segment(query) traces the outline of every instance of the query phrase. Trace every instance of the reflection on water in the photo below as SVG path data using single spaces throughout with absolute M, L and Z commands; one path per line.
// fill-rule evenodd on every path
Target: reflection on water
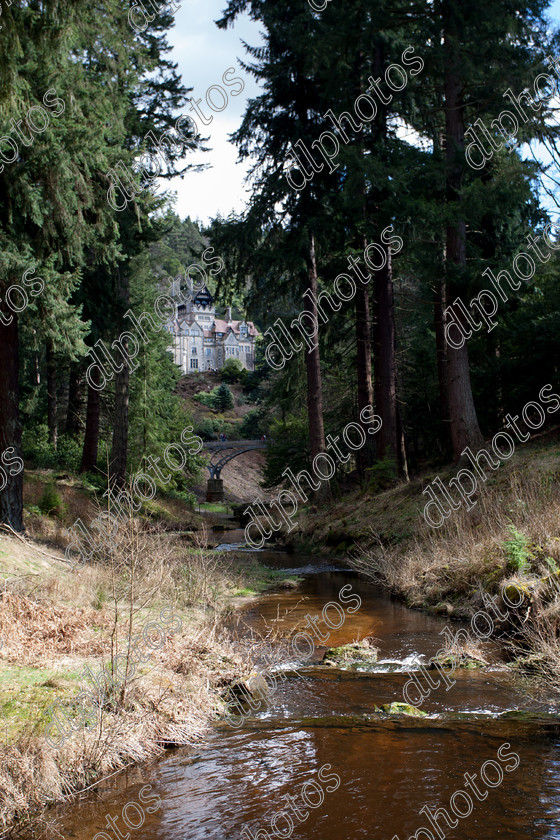
M 466 790 L 464 773 L 477 774 L 480 793 L 489 792 L 482 802 L 473 795 L 473 811 L 452 830 L 441 820 L 444 837 L 498 840 L 553 840 L 560 837 L 560 741 L 552 728 L 515 721 L 392 720 L 360 721 L 360 715 L 371 714 L 374 706 L 400 699 L 407 673 L 318 671 L 310 668 L 306 679 L 288 679 L 275 693 L 268 708 L 237 732 L 224 725 L 213 732 L 204 750 L 177 750 L 149 769 L 135 770 L 129 777 L 80 804 L 61 820 L 61 832 L 70 839 L 89 840 L 106 829 L 106 814 L 120 814 L 127 801 L 137 800 L 140 787 L 150 783 L 162 800 L 162 809 L 148 817 L 141 831 L 130 829 L 131 837 L 189 840 L 288 837 L 323 840 L 407 840 L 430 822 L 421 808 L 445 808 L 451 813 L 450 799 L 457 790 Z M 310 615 L 320 615 L 325 602 L 336 601 L 341 587 L 350 582 L 363 604 L 318 650 L 373 635 L 381 650 L 380 658 L 402 663 L 418 656 L 427 661 L 441 646 L 442 620 L 411 611 L 349 573 L 331 571 L 309 576 L 300 591 L 264 596 L 244 617 L 251 627 L 278 620 L 288 627 Z M 455 672 L 456 686 L 434 690 L 423 706 L 429 713 L 482 710 L 496 713 L 510 708 L 536 707 L 517 692 L 507 672 Z M 481 768 L 486 761 L 497 761 L 498 750 L 507 741 L 520 758 L 519 768 L 503 774 L 502 784 L 490 789 L 480 779 Z M 316 796 L 306 782 L 319 781 L 319 770 L 340 776 L 340 786 L 321 784 L 325 800 L 318 807 L 304 805 L 302 790 Z M 442 837 L 433 828 L 416 836 L 420 840 Z M 284 565 L 294 567 L 294 557 L 283 556 Z M 114 832 L 99 835 L 96 840 L 117 837 Z
M 339 571 L 321 571 L 320 574 L 309 575 L 298 590 L 264 596 L 243 615 L 243 622 L 250 627 L 261 628 L 266 623 L 275 623 L 288 630 L 297 625 L 304 626 L 306 622 L 306 615 L 318 616 L 320 633 L 329 637 L 323 644 L 316 638 L 317 658 L 321 659 L 327 648 L 372 636 L 379 651 L 379 659 L 394 658 L 400 661 L 407 657 L 416 656 L 426 661 L 441 648 L 444 640 L 440 633 L 444 625 L 441 619 L 419 612 L 410 610 L 401 603 L 388 597 L 380 588 L 368 585 L 358 580 L 354 573 Z M 340 602 L 339 595 L 341 588 L 350 585 L 353 592 L 359 593 L 362 606 L 355 612 L 347 615 L 340 629 L 329 628 L 322 620 L 322 610 L 328 602 Z M 453 628 L 466 625 L 462 622 L 453 622 Z M 284 566 L 288 558 L 284 557 Z
M 322 840 L 360 837 L 407 840 L 427 820 L 419 813 L 423 806 L 448 808 L 452 793 L 465 787 L 464 773 L 478 774 L 485 760 L 495 760 L 503 739 L 461 728 L 440 731 L 429 729 L 371 729 L 354 725 L 338 728 L 300 728 L 242 733 L 222 732 L 211 740 L 209 749 L 193 758 L 177 752 L 138 783 L 110 797 L 105 803 L 87 803 L 72 828 L 64 827 L 66 837 L 91 838 L 105 826 L 105 813 L 118 814 L 126 802 L 137 797 L 141 783 L 153 783 L 164 807 L 147 822 L 142 831 L 144 838 L 237 839 L 246 825 L 254 837 L 259 827 L 269 831 L 273 814 L 286 808 L 286 793 L 297 798 L 305 782 L 317 778 L 319 768 L 328 763 L 341 780 L 340 789 L 326 794 L 323 806 L 310 811 L 308 819 L 294 830 L 294 836 Z M 500 838 L 522 839 L 560 838 L 560 741 L 532 736 L 510 735 L 511 750 L 520 755 L 520 768 L 506 775 L 499 788 L 490 789 L 485 802 L 475 802 L 472 814 L 461 821 L 456 836 L 474 840 Z M 85 820 L 81 817 L 86 806 L 90 816 Z M 487 788 L 479 781 L 482 794 Z

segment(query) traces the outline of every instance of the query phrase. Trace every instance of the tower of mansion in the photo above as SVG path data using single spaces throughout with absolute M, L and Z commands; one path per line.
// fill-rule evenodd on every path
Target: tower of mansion
M 231 319 L 231 307 L 227 307 L 225 321 L 216 317 L 213 297 L 207 288 L 203 287 L 189 302 L 176 305 L 175 317 L 167 323 L 166 328 L 173 337 L 173 359 L 185 375 L 196 371 L 221 370 L 228 358 L 237 358 L 247 370 L 254 370 L 255 362 L 255 342 L 259 332 L 251 321 L 235 321 Z

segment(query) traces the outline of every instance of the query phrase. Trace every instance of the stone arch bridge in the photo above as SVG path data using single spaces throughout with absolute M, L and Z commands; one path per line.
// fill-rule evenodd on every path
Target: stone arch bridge
M 203 449 L 212 453 L 207 468 L 210 474 L 207 486 L 206 501 L 211 502 L 222 501 L 224 497 L 223 481 L 221 477 L 221 472 L 225 465 L 234 458 L 248 451 L 260 449 L 266 449 L 268 441 L 256 440 L 243 440 L 239 441 L 212 441 L 203 444 Z

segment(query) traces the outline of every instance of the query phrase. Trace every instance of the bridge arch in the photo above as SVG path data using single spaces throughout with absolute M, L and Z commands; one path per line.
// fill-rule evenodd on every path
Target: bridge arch
M 224 497 L 223 482 L 221 475 L 222 470 L 231 460 L 248 451 L 266 449 L 269 441 L 255 440 L 244 440 L 240 441 L 212 441 L 203 444 L 203 449 L 212 453 L 210 460 L 206 466 L 210 475 L 207 485 L 207 501 L 222 501 Z

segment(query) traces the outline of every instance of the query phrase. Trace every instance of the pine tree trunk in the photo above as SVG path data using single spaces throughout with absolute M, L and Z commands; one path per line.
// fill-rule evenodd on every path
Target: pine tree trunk
M 110 478 L 111 486 L 121 487 L 125 485 L 128 450 L 128 424 L 129 402 L 129 368 L 126 363 L 123 370 L 115 376 L 115 406 L 113 424 L 113 437 L 110 461 Z M 123 344 L 128 350 L 128 340 Z
M 57 387 L 57 372 L 55 356 L 52 341 L 48 340 L 46 344 L 47 389 L 47 412 L 49 436 L 49 441 L 56 451 L 57 446 L 58 432 L 58 410 Z
M 397 455 L 397 463 L 399 475 L 402 478 L 407 482 L 410 480 L 408 468 L 406 447 L 406 443 L 404 431 L 401 420 L 401 413 L 397 404 L 397 439 L 399 447 Z
M 59 433 L 66 433 L 68 418 L 69 395 L 70 381 L 70 364 L 64 366 L 60 374 L 60 383 L 58 389 L 58 429 Z
M 443 424 L 444 436 L 442 443 L 444 455 L 449 455 L 451 451 L 449 430 L 449 414 L 447 384 L 447 357 L 445 335 L 445 326 L 444 311 L 446 307 L 445 293 L 446 294 L 444 279 L 437 279 L 435 287 L 434 318 L 435 337 L 440 408 L 440 417 Z
M 358 418 L 365 407 L 373 405 L 373 394 L 371 352 L 371 321 L 369 299 L 369 288 L 365 286 L 358 289 L 355 298 L 355 325 L 357 345 L 357 361 L 356 365 L 357 383 Z M 364 477 L 366 468 L 373 463 L 375 448 L 372 438 L 368 433 L 371 424 L 358 419 L 366 435 L 366 445 L 356 453 L 357 466 L 360 476 Z
M 356 452 L 356 464 L 361 479 L 365 478 L 367 468 L 373 464 L 376 456 L 376 441 L 369 433 L 372 424 L 361 419 L 361 413 L 368 406 L 373 406 L 372 355 L 372 330 L 369 286 L 358 284 L 355 300 L 355 325 L 357 354 L 356 365 L 357 385 L 358 421 L 366 436 L 366 444 Z M 364 53 L 360 50 L 357 60 L 358 64 L 355 71 L 358 82 L 355 91 L 356 98 L 365 93 L 366 85 L 364 67 Z M 363 231 L 367 230 L 367 198 L 368 190 L 366 178 L 362 178 L 361 189 Z M 366 158 L 364 140 L 360 140 L 360 155 L 364 161 Z M 365 250 L 368 243 L 365 233 L 361 238 L 360 246 Z M 385 125 L 384 118 L 381 125 Z
M 83 371 L 80 363 L 73 363 L 70 367 L 69 383 L 68 388 L 68 404 L 67 408 L 65 430 L 68 435 L 77 436 L 83 427 L 82 424 L 82 403 Z
M 504 425 L 505 417 L 505 411 L 503 393 L 503 384 L 502 369 L 500 361 L 501 355 L 501 346 L 499 338 L 493 332 L 488 334 L 489 351 L 489 355 L 492 354 L 495 359 L 495 388 L 496 398 L 495 421 L 495 427 L 500 428 Z
M 96 469 L 97 464 L 100 421 L 100 415 L 101 395 L 99 390 L 88 385 L 86 417 L 86 423 L 80 472 L 85 472 Z M 100 382 L 100 371 L 96 365 L 92 372 L 92 379 L 97 386 Z
M 461 201 L 461 182 L 464 165 L 464 108 L 462 84 L 460 78 L 461 59 L 456 19 L 452 0 L 446 0 L 443 4 L 445 67 L 446 165 L 446 195 L 448 204 L 458 206 Z M 450 433 L 454 457 L 458 460 L 465 446 L 477 447 L 482 441 L 472 394 L 467 342 L 460 349 L 447 346 L 447 387 L 449 407 Z M 466 221 L 458 215 L 457 222 L 448 224 L 446 236 L 446 260 L 455 275 L 466 268 Z M 448 300 L 453 300 L 460 290 L 451 281 L 448 285 Z
M 13 321 L 7 326 L 0 324 L 0 455 L 9 447 L 14 447 L 16 457 L 22 457 L 22 434 L 19 411 L 19 352 L 18 315 L 13 313 Z M 2 466 L 7 482 L 6 486 L 0 492 L 0 521 L 12 527 L 15 531 L 23 532 L 23 470 L 16 475 L 10 475 L 10 469 Z M 13 463 L 12 470 L 16 467 Z
M 395 325 L 392 256 L 389 245 L 384 246 L 387 259 L 384 267 L 374 273 L 374 389 L 376 412 L 382 419 L 382 426 L 376 435 L 378 460 L 389 456 L 394 462 L 400 477 L 408 476 L 404 443 L 404 437 L 400 424 L 397 406 L 396 334 Z M 378 143 L 386 143 L 388 132 L 388 113 L 386 107 L 380 107 L 374 124 Z M 385 60 L 385 46 L 378 40 L 374 46 L 373 63 L 375 78 L 381 75 Z M 385 188 L 379 192 L 379 199 L 384 198 Z
M 442 240 L 441 249 L 442 261 L 440 265 L 441 273 L 437 273 L 434 292 L 434 325 L 436 344 L 436 356 L 438 380 L 440 418 L 443 428 L 443 434 L 439 449 L 445 457 L 450 458 L 452 452 L 450 432 L 449 407 L 447 380 L 447 350 L 445 336 L 445 310 L 447 306 L 447 294 L 445 278 L 446 252 L 444 243 Z M 445 155 L 445 131 L 438 129 L 433 132 L 433 148 L 436 165 L 441 166 Z
M 128 453 L 129 397 L 129 385 L 130 371 L 128 361 L 128 338 L 122 342 L 127 358 L 122 371 L 115 375 L 115 405 L 113 423 L 113 436 L 110 463 L 110 485 L 120 487 L 125 485 Z M 130 297 L 127 270 L 119 271 L 119 293 L 123 314 L 129 307 Z M 124 318 L 121 318 L 121 327 L 124 331 Z
M 374 384 L 376 413 L 382 418 L 382 427 L 377 433 L 377 453 L 379 460 L 386 456 L 393 458 L 396 465 L 401 461 L 398 433 L 396 387 L 395 331 L 391 249 L 386 247 L 387 261 L 385 267 L 375 273 Z
M 319 345 L 310 351 L 305 351 L 307 379 L 307 401 L 311 458 L 313 459 L 320 453 L 325 451 L 325 440 L 323 418 L 322 385 Z M 310 234 L 308 261 L 308 289 L 311 295 L 306 295 L 308 302 L 306 307 L 318 324 L 318 315 L 316 303 L 318 291 L 318 283 L 314 235 Z M 318 490 L 319 497 L 325 496 L 325 491 Z M 328 486 L 325 481 L 322 486 Z

